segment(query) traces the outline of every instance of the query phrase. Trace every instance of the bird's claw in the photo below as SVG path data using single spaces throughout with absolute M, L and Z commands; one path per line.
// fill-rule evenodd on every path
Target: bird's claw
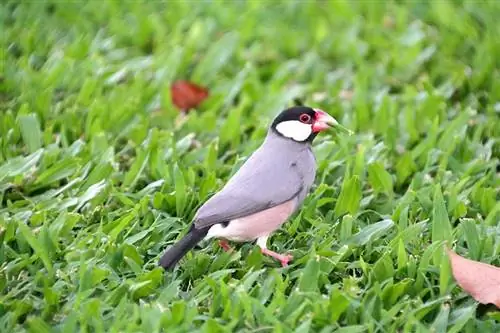
M 266 248 L 262 248 L 261 250 L 263 254 L 267 255 L 276 259 L 281 262 L 282 267 L 287 267 L 289 262 L 292 260 L 293 260 L 293 256 L 289 254 L 283 255 L 273 251 L 269 250 Z
M 282 267 L 287 267 L 289 262 L 293 260 L 293 256 L 289 254 L 285 255 L 283 255 L 283 257 L 280 261 L 282 265 Z
M 229 245 L 227 241 L 223 240 L 219 240 L 219 246 L 226 252 L 228 252 L 232 250 L 231 246 Z

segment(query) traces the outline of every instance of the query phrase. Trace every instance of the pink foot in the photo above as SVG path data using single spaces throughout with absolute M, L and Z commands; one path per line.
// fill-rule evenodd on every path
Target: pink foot
M 219 244 L 222 249 L 227 252 L 231 251 L 232 249 L 231 247 L 226 240 L 219 240 Z
M 267 249 L 265 248 L 261 248 L 262 253 L 269 256 L 274 258 L 280 261 L 283 267 L 284 267 L 288 266 L 289 260 L 290 262 L 293 258 L 293 256 L 288 254 L 287 255 L 283 255 Z

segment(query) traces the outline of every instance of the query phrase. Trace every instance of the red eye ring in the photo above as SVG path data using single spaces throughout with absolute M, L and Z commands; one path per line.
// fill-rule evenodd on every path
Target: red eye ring
M 311 116 L 307 114 L 306 115 L 305 113 L 300 115 L 299 120 L 303 123 L 309 123 L 311 119 Z

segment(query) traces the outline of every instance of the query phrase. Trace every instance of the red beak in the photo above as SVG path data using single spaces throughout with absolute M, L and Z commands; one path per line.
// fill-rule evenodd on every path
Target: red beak
M 312 127 L 313 132 L 319 132 L 328 129 L 333 126 L 338 125 L 338 122 L 331 116 L 325 112 L 321 110 L 317 109 L 314 109 L 316 113 L 314 121 Z

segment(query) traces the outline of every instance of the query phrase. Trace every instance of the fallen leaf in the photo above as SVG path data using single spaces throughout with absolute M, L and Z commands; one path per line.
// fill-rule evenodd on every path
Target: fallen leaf
M 190 108 L 195 108 L 203 101 L 208 97 L 209 93 L 208 89 L 188 81 L 183 80 L 179 80 L 174 82 L 171 87 L 171 91 L 172 103 L 182 111 L 185 112 L 189 111 Z
M 458 285 L 471 295 L 474 299 L 483 304 L 487 304 L 491 303 L 500 308 L 500 268 L 487 264 L 464 258 L 460 256 L 451 250 L 448 249 L 448 253 L 451 263 L 453 275 Z

